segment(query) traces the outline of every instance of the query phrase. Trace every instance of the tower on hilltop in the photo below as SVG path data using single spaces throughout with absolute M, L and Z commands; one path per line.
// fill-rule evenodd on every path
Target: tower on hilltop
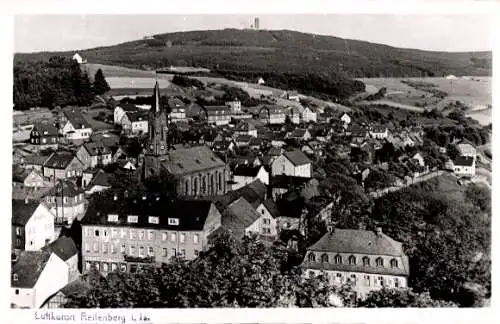
M 254 27 L 257 31 L 259 29 L 259 25 L 260 21 L 259 17 L 255 17 L 254 22 Z

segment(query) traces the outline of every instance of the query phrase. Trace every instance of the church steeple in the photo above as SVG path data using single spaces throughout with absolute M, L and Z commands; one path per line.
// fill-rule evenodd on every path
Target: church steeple
M 156 80 L 154 89 L 153 98 L 153 104 L 151 108 L 153 112 L 160 112 L 162 109 L 161 102 L 161 98 L 160 93 L 158 80 Z

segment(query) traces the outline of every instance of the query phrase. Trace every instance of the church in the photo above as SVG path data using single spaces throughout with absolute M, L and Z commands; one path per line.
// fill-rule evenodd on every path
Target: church
M 181 145 L 171 146 L 168 136 L 169 126 L 169 112 L 166 106 L 162 104 L 158 83 L 157 81 L 154 88 L 153 101 L 149 114 L 148 127 L 148 138 L 144 153 L 143 168 L 143 178 L 147 179 L 151 177 L 158 176 L 164 171 L 173 176 L 176 182 L 176 186 L 177 194 L 182 197 L 206 197 L 224 195 L 229 189 L 227 183 L 229 176 L 229 170 L 225 163 L 219 158 L 206 146 L 185 147 Z

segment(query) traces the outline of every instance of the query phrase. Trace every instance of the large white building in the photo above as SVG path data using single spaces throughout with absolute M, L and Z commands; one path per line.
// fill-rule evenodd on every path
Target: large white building
M 345 229 L 336 229 L 329 226 L 329 231 L 317 242 L 308 248 L 302 267 L 308 276 L 315 276 L 324 271 L 332 284 L 339 285 L 349 283 L 353 285 L 353 289 L 362 298 L 372 291 L 384 288 L 406 288 L 409 274 L 409 261 L 402 248 L 402 243 L 396 241 L 384 234 L 379 227 L 376 231 Z
M 12 248 L 15 250 L 37 251 L 47 244 L 53 241 L 55 237 L 54 222 L 54 216 L 50 213 L 49 209 L 45 204 L 34 201 L 12 200 Z
M 453 162 L 453 170 L 455 175 L 460 176 L 467 177 L 471 177 L 475 176 L 475 159 L 474 157 L 466 156 L 458 156 Z

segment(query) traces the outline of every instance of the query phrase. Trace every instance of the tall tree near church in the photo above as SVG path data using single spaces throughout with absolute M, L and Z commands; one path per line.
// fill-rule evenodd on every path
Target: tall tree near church
M 102 70 L 98 69 L 95 75 L 93 84 L 94 90 L 97 95 L 101 95 L 110 90 L 111 89 L 105 78 Z

